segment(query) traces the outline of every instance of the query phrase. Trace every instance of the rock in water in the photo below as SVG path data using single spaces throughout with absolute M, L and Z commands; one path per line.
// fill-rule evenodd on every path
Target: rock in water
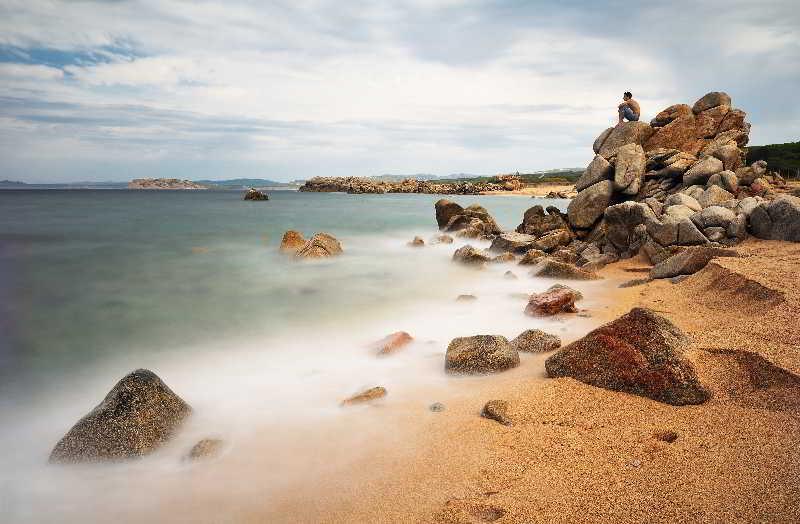
M 343 406 L 367 402 L 373 400 L 387 396 L 387 391 L 384 387 L 378 386 L 366 390 L 342 401 L 341 404 Z
M 302 234 L 294 230 L 290 230 L 285 232 L 282 238 L 279 250 L 287 253 L 297 253 L 306 243 L 306 241 Z
M 516 232 L 507 232 L 499 235 L 493 240 L 489 250 L 496 252 L 502 252 L 523 253 L 532 247 L 537 239 L 535 236 Z
M 532 352 L 544 352 L 558 349 L 561 345 L 561 341 L 559 337 L 537 329 L 531 329 L 525 331 L 512 340 L 511 344 L 517 351 Z
M 454 252 L 452 259 L 454 261 L 466 265 L 481 267 L 487 262 L 491 261 L 491 257 L 482 250 L 475 248 L 470 245 L 465 245 Z
M 520 361 L 517 350 L 512 347 L 504 336 L 482 335 L 455 338 L 450 343 L 446 352 L 445 365 L 445 370 L 450 373 L 458 373 L 475 374 L 496 372 L 506 370 L 518 366 Z
M 413 342 L 413 337 L 405 331 L 399 331 L 389 335 L 374 344 L 376 350 L 378 355 L 388 355 L 393 353 Z
M 556 284 L 543 293 L 533 294 L 530 298 L 528 303 L 524 311 L 527 315 L 534 316 L 548 316 L 563 312 L 577 312 L 575 305 L 575 301 L 583 297 L 579 292 L 566 286 Z
M 570 224 L 574 227 L 579 228 L 589 228 L 602 216 L 604 211 L 611 203 L 614 191 L 613 188 L 613 182 L 609 180 L 603 180 L 581 191 L 570 203 L 568 207 L 568 215 Z
M 463 208 L 458 204 L 445 199 L 441 199 L 435 203 L 435 210 L 437 223 L 440 230 L 444 229 L 452 218 L 463 213 Z
M 508 415 L 508 402 L 501 400 L 491 400 L 485 404 L 481 412 L 481 417 L 494 420 L 504 425 L 511 425 L 512 423 Z
M 618 319 L 596 329 L 583 338 L 566 346 L 546 360 L 545 366 L 549 377 L 570 377 L 591 385 L 611 390 L 635 394 L 673 405 L 702 404 L 710 398 L 710 391 L 698 381 L 694 366 L 684 353 L 691 340 L 677 327 L 668 320 L 647 309 L 635 308 Z
M 338 240 L 332 236 L 324 233 L 320 233 L 314 235 L 295 255 L 296 258 L 308 258 L 312 259 L 329 257 L 341 254 L 343 251 Z
M 557 261 L 550 258 L 542 258 L 534 267 L 531 272 L 531 276 L 568 279 L 573 280 L 594 280 L 602 278 L 595 273 L 576 267 L 572 265 Z
M 224 442 L 219 439 L 203 439 L 194 446 L 192 448 L 185 458 L 188 460 L 195 460 L 203 458 L 210 458 L 218 455 L 222 449 Z
M 49 459 L 51 463 L 62 463 L 125 459 L 147 455 L 170 438 L 178 427 L 191 413 L 191 407 L 172 391 L 159 377 L 149 370 L 139 369 L 123 377 L 111 390 L 99 405 L 78 421 L 56 445 L 52 451 Z
M 425 244 L 423 239 L 419 236 L 415 236 L 413 240 L 407 244 L 410 247 L 424 247 Z
M 246 193 L 243 200 L 265 201 L 269 200 L 268 195 L 264 192 L 259 191 L 255 189 L 251 188 Z

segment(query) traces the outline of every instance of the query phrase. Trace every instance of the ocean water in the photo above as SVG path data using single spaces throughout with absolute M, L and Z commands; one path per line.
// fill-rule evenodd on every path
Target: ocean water
M 452 264 L 452 252 L 466 242 L 413 249 L 405 245 L 417 234 L 427 240 L 438 233 L 434 213 L 435 195 L 355 195 L 272 191 L 269 202 L 244 202 L 240 191 L 199 191 L 54 190 L 50 191 L 0 191 L 0 450 L 0 511 L 4 522 L 73 522 L 140 521 L 157 508 L 214 500 L 195 479 L 212 474 L 225 479 L 229 497 L 183 519 L 173 515 L 160 521 L 230 522 L 230 507 L 251 499 L 256 485 L 259 500 L 267 501 L 314 472 L 347 465 L 352 453 L 309 454 L 308 449 L 353 449 L 381 427 L 363 426 L 359 436 L 335 429 L 345 418 L 351 431 L 358 408 L 343 414 L 338 401 L 369 386 L 385 385 L 390 393 L 382 405 L 413 399 L 424 404 L 449 394 L 465 394 L 470 379 L 452 379 L 443 373 L 444 353 L 452 337 L 494 333 L 512 338 L 526 329 L 542 328 L 568 338 L 586 327 L 582 323 L 525 317 L 524 300 L 512 295 L 544 290 L 555 281 L 530 277 L 522 267 L 505 263 L 477 271 Z M 46 465 L 53 444 L 126 373 L 141 366 L 153 370 L 194 408 L 195 413 L 172 442 L 145 459 L 126 463 L 68 467 Z M 345 254 L 328 260 L 296 262 L 277 251 L 281 236 L 287 229 L 330 233 L 341 241 Z M 509 196 L 452 196 L 460 205 L 482 204 L 505 230 L 515 229 L 526 209 L 535 204 L 565 206 L 565 202 Z M 225 455 L 206 464 L 188 467 L 181 459 L 194 442 L 209 436 L 225 440 Z M 398 329 L 410 332 L 416 342 L 394 357 L 378 359 L 369 344 Z M 574 285 L 586 294 L 585 307 L 598 307 L 604 282 L 587 282 Z M 524 368 L 530 357 L 524 354 L 520 373 L 541 374 L 541 366 Z M 267 466 L 252 456 L 267 447 L 272 458 Z M 469 304 L 454 301 L 460 293 L 479 297 Z M 520 280 L 502 278 L 510 268 Z M 327 435 L 310 429 L 328 427 Z M 428 389 L 440 397 L 425 398 Z

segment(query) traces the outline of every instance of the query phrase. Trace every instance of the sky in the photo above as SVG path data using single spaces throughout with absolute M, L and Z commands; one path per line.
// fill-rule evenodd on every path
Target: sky
M 650 1 L 414 0 L 391 1 L 243 0 L 0 0 L 0 178 L 30 182 L 123 181 L 144 176 L 200 179 L 261 178 L 283 181 L 321 176 L 368 176 L 382 174 L 492 174 L 585 166 L 592 159 L 592 140 L 615 120 L 621 93 L 629 89 L 642 106 L 642 121 L 675 103 L 692 103 L 708 91 L 724 91 L 750 116 L 752 145 L 800 140 L 800 13 L 795 1 Z

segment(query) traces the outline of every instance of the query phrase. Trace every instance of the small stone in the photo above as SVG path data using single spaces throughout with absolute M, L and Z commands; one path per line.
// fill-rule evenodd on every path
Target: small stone
M 672 430 L 661 430 L 653 433 L 653 438 L 665 442 L 669 444 L 673 443 L 679 437 L 678 433 Z
M 491 400 L 485 404 L 481 412 L 481 417 L 493 420 L 508 426 L 513 424 L 508 416 L 508 402 L 501 400 Z
M 511 280 L 517 280 L 518 278 L 518 276 L 516 274 L 509 270 L 504 273 L 504 278 Z
M 373 400 L 387 396 L 387 391 L 384 387 L 378 386 L 364 391 L 342 401 L 341 404 L 343 406 L 367 402 Z
M 456 299 L 457 302 L 469 302 L 477 300 L 477 297 L 473 295 L 469 294 L 461 294 L 463 295 L 459 295 Z
M 442 412 L 446 410 L 445 405 L 439 402 L 435 402 L 428 407 L 429 410 L 433 412 Z
M 192 447 L 185 459 L 190 460 L 195 460 L 203 458 L 210 458 L 218 455 L 223 447 L 223 441 L 219 439 L 203 439 Z
M 415 236 L 413 240 L 407 244 L 410 247 L 422 247 L 425 245 L 424 241 L 421 237 L 417 236 Z
M 391 354 L 395 352 L 409 344 L 414 340 L 412 336 L 406 332 L 402 331 L 398 331 L 387 336 L 374 344 L 377 351 L 377 354 L 383 356 Z

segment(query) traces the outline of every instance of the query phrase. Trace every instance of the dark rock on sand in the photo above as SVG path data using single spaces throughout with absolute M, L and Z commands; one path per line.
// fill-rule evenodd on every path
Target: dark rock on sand
M 518 366 L 520 361 L 517 350 L 513 348 L 505 337 L 490 335 L 475 335 L 477 336 L 455 338 L 450 343 L 447 350 L 445 360 L 445 370 L 450 373 L 467 373 L 471 374 L 496 372 L 506 370 Z
M 549 288 L 546 292 L 531 295 L 528 303 L 524 311 L 527 315 L 534 316 L 548 316 L 564 312 L 576 312 L 575 301 L 581 299 L 582 295 L 577 291 L 566 286 L 557 284 Z
M 711 398 L 708 389 L 699 382 L 694 366 L 684 353 L 691 341 L 680 329 L 665 318 L 648 309 L 634 308 L 629 313 L 591 332 L 583 338 L 564 347 L 546 361 L 545 366 L 549 377 L 570 377 L 591 385 L 611 390 L 635 394 L 673 405 L 700 404 Z
M 531 276 L 577 280 L 594 280 L 602 278 L 595 273 L 549 258 L 543 258 L 537 262 L 531 272 Z
M 508 416 L 508 402 L 501 400 L 491 400 L 485 404 L 481 412 L 481 417 L 497 421 L 499 423 L 507 426 L 512 424 L 511 420 Z
M 373 400 L 387 396 L 387 391 L 384 387 L 378 386 L 366 390 L 342 401 L 341 404 L 343 406 L 367 402 Z
M 147 455 L 169 439 L 191 412 L 191 407 L 177 395 L 155 374 L 149 370 L 139 369 L 125 376 L 113 387 L 100 404 L 78 421 L 56 445 L 52 451 L 49 459 L 51 463 L 83 462 L 132 458 Z
M 531 329 L 523 332 L 511 341 L 511 345 L 518 351 L 539 353 L 540 352 L 545 352 L 557 349 L 561 346 L 561 341 L 559 337 L 537 329 Z
M 446 407 L 442 403 L 438 402 L 435 402 L 428 407 L 429 410 L 433 412 L 441 412 L 445 411 Z
M 716 257 L 734 257 L 739 256 L 737 252 L 733 250 L 713 247 L 700 246 L 698 247 L 689 247 L 657 264 L 651 269 L 650 274 L 651 278 L 656 279 L 674 277 L 680 275 L 690 275 L 700 270 L 706 266 L 710 260 Z

